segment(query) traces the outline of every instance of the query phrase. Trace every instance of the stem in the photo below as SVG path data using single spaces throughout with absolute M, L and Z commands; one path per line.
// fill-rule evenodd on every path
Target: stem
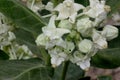
M 48 53 L 47 58 L 46 65 L 49 66 L 51 66 L 51 63 L 50 59 L 51 59 Z
M 69 61 L 66 61 L 64 64 L 62 72 L 61 79 L 59 80 L 65 80 L 66 75 L 69 63 Z
M 53 15 L 51 14 L 49 14 L 41 17 L 45 18 L 50 17 Z
M 58 0 L 51 0 L 54 5 L 54 7 L 57 6 L 58 2 Z
M 43 57 L 44 62 L 45 60 L 45 65 L 48 66 L 52 65 L 51 64 L 50 61 L 50 57 L 48 53 L 46 52 L 44 48 L 40 48 L 42 49 L 40 51 Z
M 35 0 L 33 0 L 30 8 L 33 9 L 33 6 L 35 2 Z

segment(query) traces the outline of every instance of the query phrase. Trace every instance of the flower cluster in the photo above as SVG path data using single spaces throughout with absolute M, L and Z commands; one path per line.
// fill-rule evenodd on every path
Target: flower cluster
M 14 33 L 12 31 L 14 28 L 12 24 L 11 26 L 11 21 L 6 18 L 1 12 L 0 15 L 0 50 L 2 50 L 7 53 L 8 53 L 8 54 L 10 58 L 8 59 L 27 59 L 34 56 L 33 55 L 32 53 L 26 45 L 20 45 L 15 41 L 16 37 Z
M 52 15 L 50 18 L 48 25 L 43 27 L 42 30 L 43 33 L 42 33 L 37 37 L 36 42 L 38 46 L 42 46 L 47 50 L 51 57 L 51 63 L 53 67 L 59 66 L 63 61 L 65 61 L 69 60 L 74 63 L 81 67 L 84 70 L 88 69 L 90 66 L 90 61 L 91 57 L 96 54 L 98 50 L 102 49 L 106 49 L 108 46 L 107 40 L 108 41 L 109 41 L 117 37 L 118 35 L 118 29 L 115 27 L 111 25 L 99 25 L 103 22 L 102 21 L 106 19 L 107 14 L 110 10 L 110 7 L 106 5 L 104 0 L 98 1 L 100 0 L 89 0 L 90 4 L 89 6 L 85 7 L 82 5 L 74 2 L 74 0 L 64 0 L 63 3 L 58 4 L 56 7 L 51 6 L 47 4 L 48 9 L 47 10 L 51 11 Z M 50 1 L 49 4 L 52 4 Z

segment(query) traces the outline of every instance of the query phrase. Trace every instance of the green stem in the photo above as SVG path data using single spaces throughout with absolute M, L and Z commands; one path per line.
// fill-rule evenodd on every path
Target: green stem
M 42 49 L 41 47 L 40 51 L 42 55 L 44 62 L 45 60 L 45 65 L 48 66 L 50 66 L 51 65 L 50 60 L 50 56 L 43 47 Z
M 66 75 L 69 63 L 69 61 L 66 61 L 64 64 L 62 72 L 61 79 L 59 80 L 65 80 Z
M 57 6 L 58 2 L 58 0 L 51 0 L 51 1 L 54 5 L 54 7 Z

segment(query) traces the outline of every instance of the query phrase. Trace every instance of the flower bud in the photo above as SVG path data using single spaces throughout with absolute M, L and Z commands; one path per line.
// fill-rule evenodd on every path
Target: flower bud
M 70 56 L 70 60 L 72 63 L 76 63 L 80 61 L 84 58 L 84 55 L 79 51 L 75 51 L 71 57 Z
M 82 35 L 82 36 L 86 37 L 91 36 L 93 27 L 91 19 L 90 21 L 89 18 L 84 18 L 82 19 L 81 19 L 77 21 L 77 27 L 78 33 L 79 31 Z
M 98 45 L 95 46 L 99 49 L 106 49 L 108 46 L 108 44 L 105 38 L 100 38 L 96 41 L 94 42 Z
M 101 33 L 108 41 L 113 39 L 117 37 L 118 35 L 118 29 L 115 27 L 111 25 L 106 25 L 103 29 L 102 33 Z
M 88 40 L 89 39 L 85 39 L 81 41 L 78 46 L 80 51 L 84 53 L 87 53 L 91 51 L 93 45 L 92 41 Z

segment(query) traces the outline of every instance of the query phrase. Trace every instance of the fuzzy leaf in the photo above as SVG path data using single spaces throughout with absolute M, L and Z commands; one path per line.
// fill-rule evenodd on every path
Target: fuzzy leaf
M 110 68 L 108 69 L 116 68 L 120 66 L 120 48 L 114 48 L 112 49 L 107 49 L 99 51 L 95 56 L 94 55 L 91 61 L 92 65 L 93 66 L 101 68 Z
M 45 67 L 41 60 L 37 59 L 30 59 L 28 60 L 14 60 L 0 61 L 1 66 L 0 67 L 0 80 L 37 80 L 37 78 L 41 80 L 50 80 L 50 75 L 49 70 L 50 72 L 51 68 Z
M 42 28 L 45 24 L 46 23 L 42 20 L 43 19 L 34 13 L 24 5 L 21 3 L 19 2 L 21 1 L 15 0 L 0 0 L 0 12 L 1 12 L 6 16 L 9 18 L 21 28 L 30 32 L 36 36 L 41 33 L 41 26 Z

